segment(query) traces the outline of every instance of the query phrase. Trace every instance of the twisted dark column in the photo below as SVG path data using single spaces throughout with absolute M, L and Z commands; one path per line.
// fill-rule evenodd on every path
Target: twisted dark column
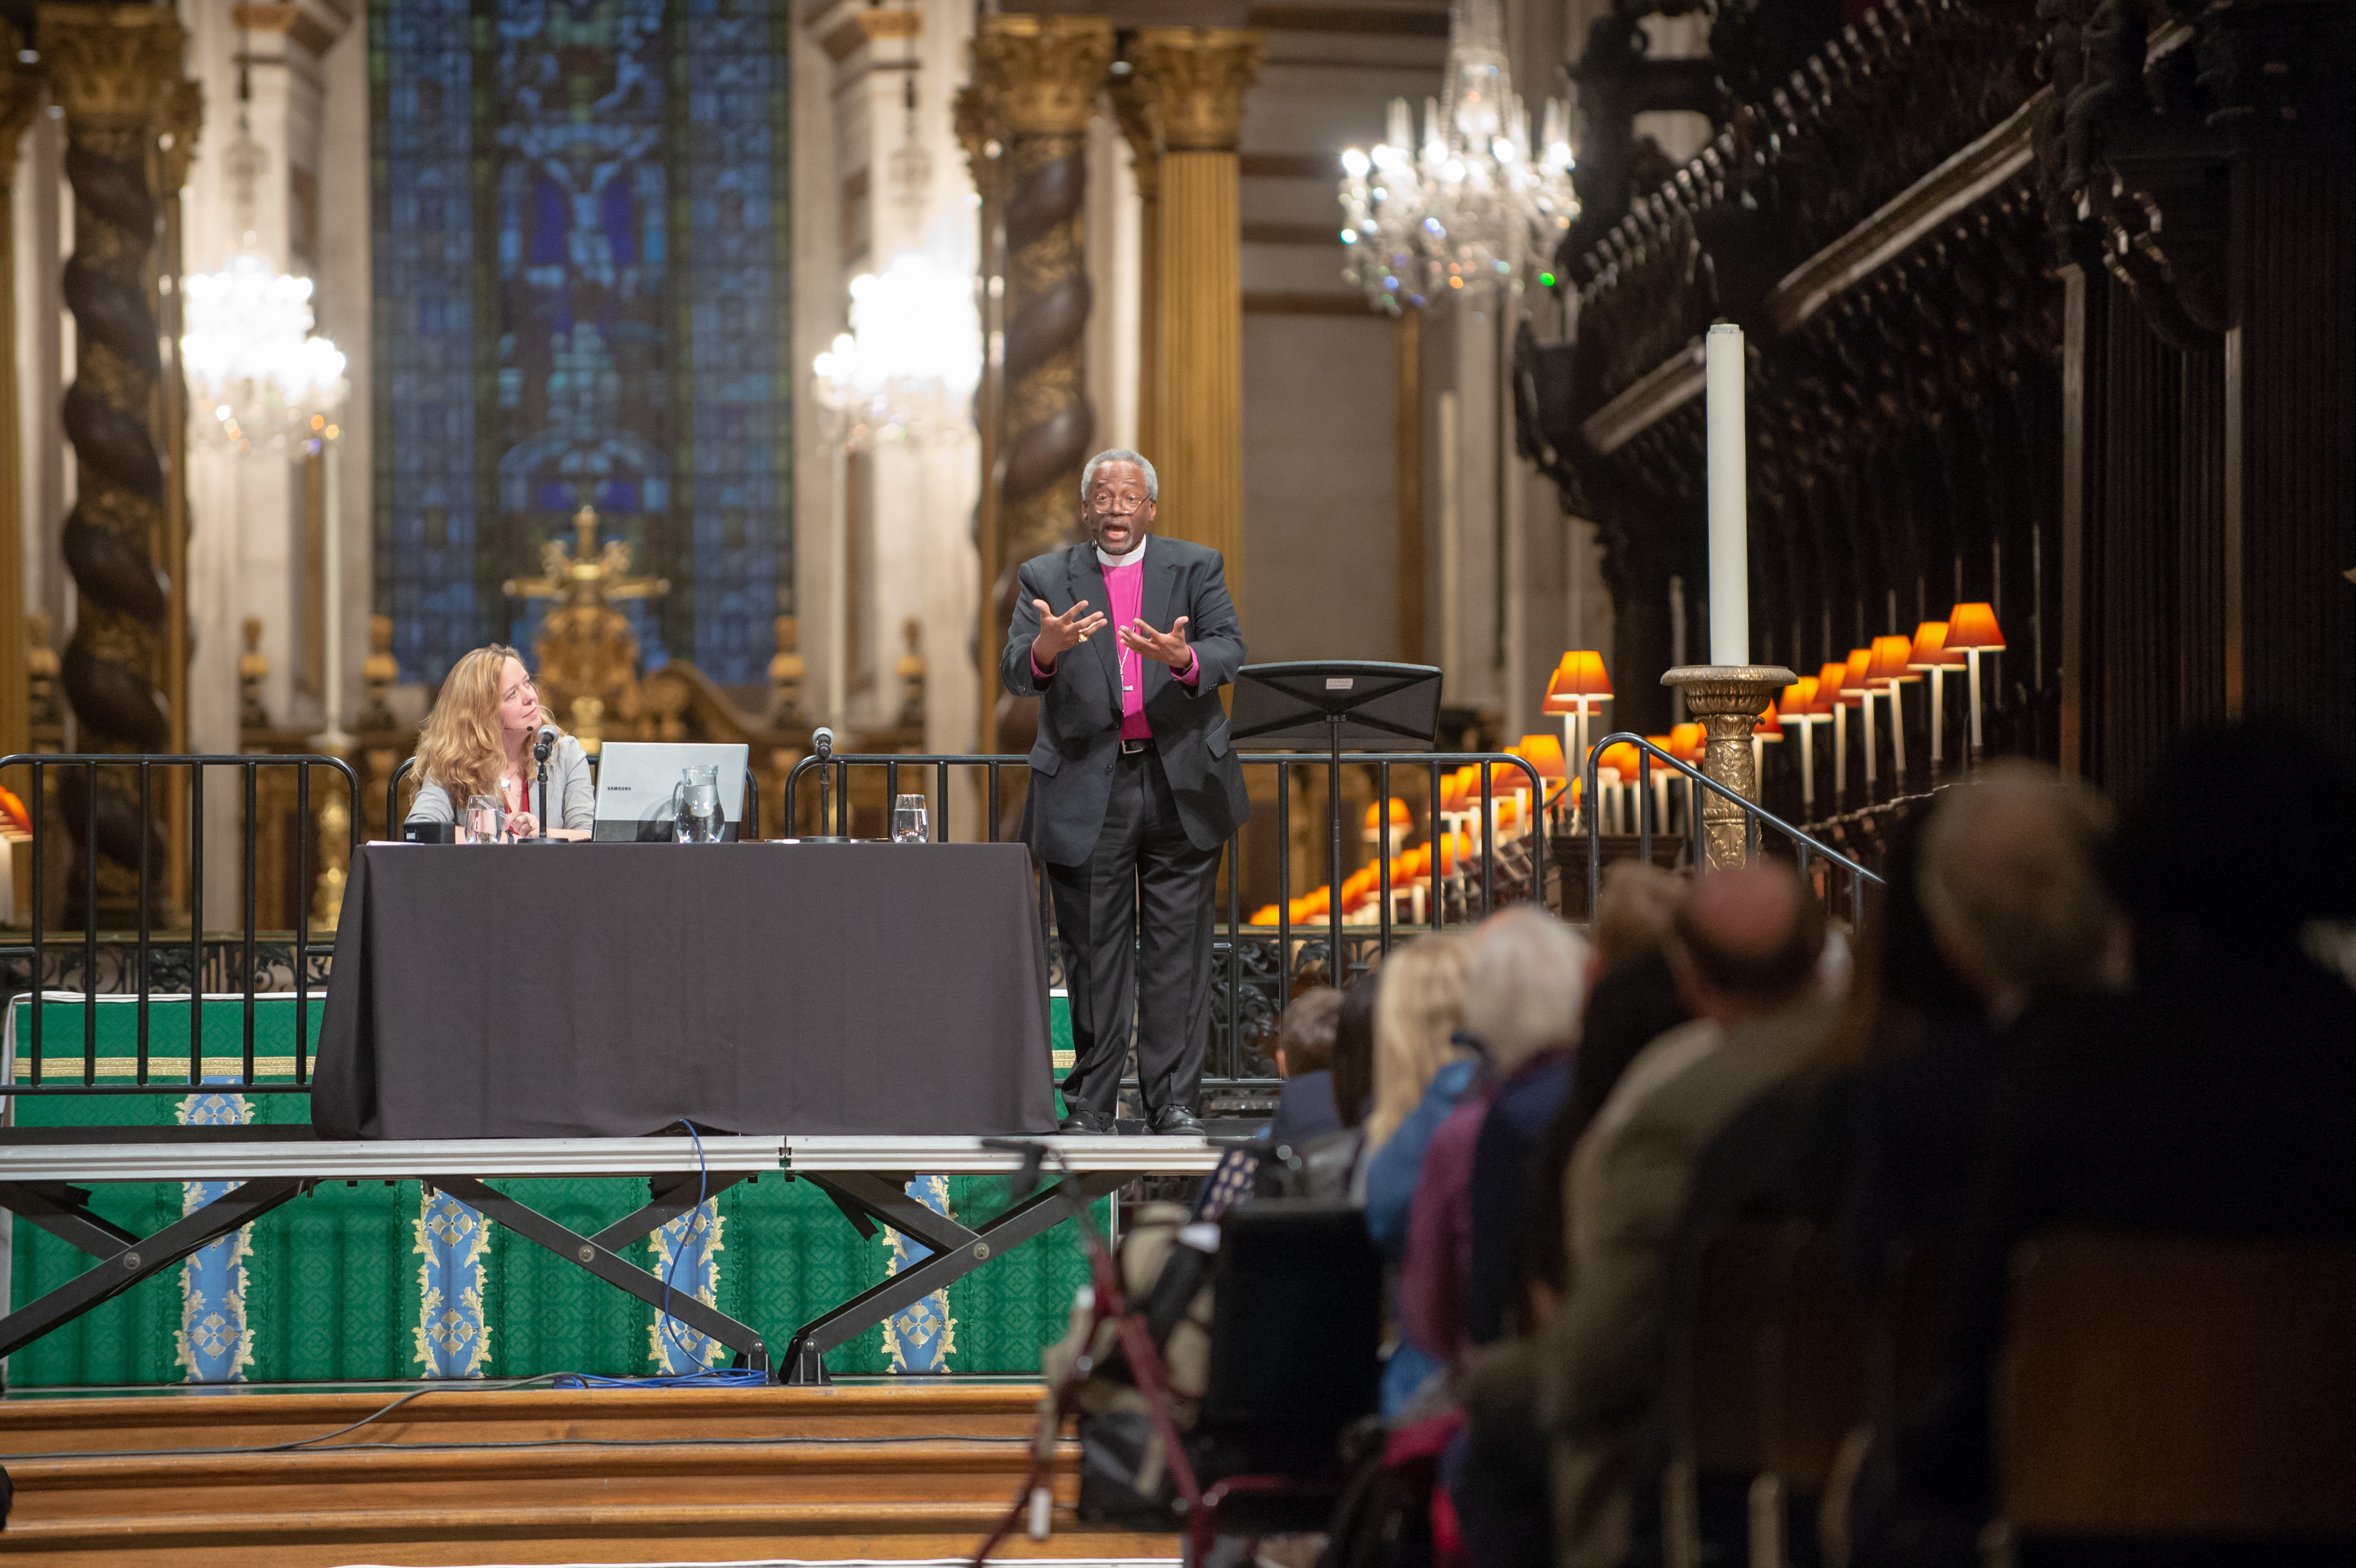
M 1087 394 L 1086 331 L 1093 299 L 1085 250 L 1086 138 L 1089 116 L 1105 86 L 1113 47 L 1112 25 L 1103 16 L 996 15 L 984 17 L 973 44 L 972 129 L 1002 162 L 1005 332 L 998 401 L 1001 443 L 986 483 L 993 488 L 994 526 L 985 531 L 983 567 L 990 588 L 984 610 L 982 668 L 995 669 L 998 640 L 1011 616 L 1016 568 L 1025 560 L 1076 537 L 1080 514 L 1079 477 L 1095 437 L 1094 411 Z M 992 727 L 997 750 L 1027 750 L 1036 732 L 1035 702 L 999 695 Z
M 77 502 L 63 526 L 62 553 L 78 588 L 76 627 L 62 660 L 62 684 L 80 728 L 83 751 L 156 752 L 168 746 L 170 725 L 158 692 L 169 593 L 155 561 L 166 526 L 165 463 L 152 420 L 161 371 L 149 283 L 158 236 L 159 131 L 180 107 L 182 29 L 171 11 L 157 7 L 49 6 L 40 14 L 40 48 L 67 115 L 65 171 L 75 197 L 75 252 L 64 269 L 63 294 L 76 324 L 76 376 L 63 402 L 63 424 L 77 459 Z M 130 899 L 144 832 L 155 866 L 166 865 L 153 821 L 144 822 L 125 779 L 103 779 L 94 802 L 80 775 L 68 775 L 60 793 L 70 826 L 80 839 L 94 810 L 100 852 L 102 906 L 120 910 Z

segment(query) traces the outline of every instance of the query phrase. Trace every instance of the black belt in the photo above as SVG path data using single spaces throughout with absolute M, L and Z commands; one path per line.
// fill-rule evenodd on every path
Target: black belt
M 1154 747 L 1155 742 L 1151 736 L 1132 738 L 1124 736 L 1119 741 L 1121 756 L 1136 756 Z

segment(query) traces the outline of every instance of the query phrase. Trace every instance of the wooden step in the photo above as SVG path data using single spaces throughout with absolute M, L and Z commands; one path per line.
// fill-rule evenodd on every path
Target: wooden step
M 712 1390 L 488 1390 L 438 1383 L 350 1435 L 348 1441 L 428 1443 L 552 1440 L 817 1437 L 1019 1436 L 1031 1432 L 1041 1389 L 1023 1382 L 943 1383 L 902 1388 L 880 1384 Z M 135 1396 L 12 1396 L 0 1402 L 0 1464 L 11 1455 L 72 1450 L 134 1450 L 211 1446 L 263 1446 L 315 1438 L 377 1413 L 410 1390 L 394 1386 L 324 1393 L 250 1392 L 221 1387 Z
M 0 1552 L 48 1564 L 221 1564 L 242 1568 L 327 1568 L 356 1563 L 408 1564 L 957 1559 L 970 1552 L 1009 1507 L 1026 1465 L 1039 1391 L 1035 1385 L 939 1383 L 806 1389 L 491 1391 L 436 1385 L 388 1415 L 311 1448 L 227 1454 L 318 1437 L 385 1408 L 401 1388 L 313 1394 L 206 1390 L 157 1395 L 10 1399 L 0 1402 L 0 1455 L 18 1490 Z M 1077 1445 L 1066 1439 L 1054 1455 L 1055 1532 L 1046 1542 L 1010 1540 L 1001 1556 L 1101 1561 L 1175 1558 L 1176 1538 L 1080 1529 L 1074 1516 Z

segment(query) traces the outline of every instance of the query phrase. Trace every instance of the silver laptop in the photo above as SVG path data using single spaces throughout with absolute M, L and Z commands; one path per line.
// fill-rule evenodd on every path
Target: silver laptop
M 739 840 L 749 748 L 744 744 L 634 743 L 608 741 L 602 746 L 598 764 L 593 838 L 594 842 L 669 842 L 675 837 L 674 790 L 688 767 L 716 767 L 725 842 Z

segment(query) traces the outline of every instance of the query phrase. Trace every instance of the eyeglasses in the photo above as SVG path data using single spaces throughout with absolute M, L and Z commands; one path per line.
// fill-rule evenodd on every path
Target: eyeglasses
M 1089 503 L 1090 510 L 1097 512 L 1127 515 L 1141 511 L 1149 502 L 1149 498 L 1142 495 L 1116 496 L 1106 492 L 1099 492 Z

